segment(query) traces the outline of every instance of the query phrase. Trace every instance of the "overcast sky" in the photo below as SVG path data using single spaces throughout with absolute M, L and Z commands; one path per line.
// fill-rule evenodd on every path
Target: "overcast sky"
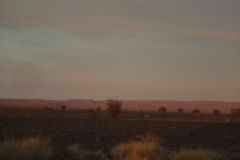
M 235 0 L 0 0 L 0 98 L 36 98 L 59 99 L 76 98 L 101 100 L 111 98 L 115 99 L 174 100 L 209 100 L 240 101 L 240 0 Z

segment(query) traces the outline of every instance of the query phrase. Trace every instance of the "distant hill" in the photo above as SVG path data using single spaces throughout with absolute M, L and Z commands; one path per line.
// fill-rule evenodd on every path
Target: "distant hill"
M 15 108 L 32 108 L 36 109 L 46 107 L 46 106 L 49 107 L 58 108 L 64 105 L 68 107 L 68 108 L 77 109 L 84 109 L 89 108 L 96 107 L 103 104 L 104 106 L 104 101 L 100 102 L 101 101 L 87 100 L 71 100 L 73 99 L 67 100 L 53 100 L 35 99 L 0 99 L 0 107 Z
M 233 108 L 240 108 L 240 102 L 232 102 L 210 101 L 183 101 L 161 100 L 152 101 L 144 100 L 122 100 L 123 108 L 126 110 L 134 110 L 156 111 L 162 106 L 166 107 L 168 111 L 175 111 L 179 108 L 183 108 L 186 111 L 191 111 L 194 109 L 200 109 L 201 112 L 210 112 L 214 109 L 218 109 L 222 112 L 228 112 Z M 63 105 L 67 106 L 68 108 L 77 109 L 83 109 L 100 107 L 104 108 L 106 107 L 105 102 L 106 101 L 84 100 L 79 99 L 59 100 L 55 100 L 33 99 L 0 99 L 0 107 L 11 108 L 32 108 L 37 109 L 42 108 L 47 106 L 49 107 L 58 108 Z

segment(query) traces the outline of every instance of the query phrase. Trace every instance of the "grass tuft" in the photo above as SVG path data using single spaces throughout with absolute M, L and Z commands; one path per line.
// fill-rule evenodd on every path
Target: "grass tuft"
M 21 140 L 15 140 L 5 141 L 0 144 L 0 159 L 3 160 L 48 160 L 52 152 L 52 146 L 51 148 L 49 139 L 45 139 L 38 137 L 31 137 L 33 138 L 29 138 Z
M 182 150 L 174 155 L 173 159 L 171 160 L 219 160 L 219 157 L 216 152 L 212 151 L 213 150 L 199 149 L 189 149 L 187 150 Z
M 90 151 L 82 148 L 78 145 L 74 144 L 75 145 L 71 145 L 67 147 L 67 149 L 74 160 L 103 160 L 104 158 L 104 154 L 100 151 Z
M 165 149 L 159 144 L 155 138 L 147 137 L 146 138 L 142 138 L 142 140 L 133 142 L 125 143 L 120 144 L 113 148 L 111 152 L 112 155 L 114 160 L 163 160 L 167 159 L 167 153 Z

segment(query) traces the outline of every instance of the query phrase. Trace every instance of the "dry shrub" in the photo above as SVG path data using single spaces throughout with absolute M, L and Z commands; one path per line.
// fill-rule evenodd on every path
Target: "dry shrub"
M 175 154 L 172 160 L 219 160 L 219 157 L 216 152 L 212 151 L 213 150 L 197 149 L 191 149 L 187 150 L 183 150 Z
M 108 100 L 107 103 L 107 112 L 109 112 L 109 114 L 110 114 L 112 118 L 118 118 L 122 110 L 121 105 L 122 107 L 122 103 L 120 101 L 114 100 Z
M 87 110 L 88 118 L 91 119 L 95 119 L 96 117 L 96 111 L 93 109 L 91 108 Z
M 167 108 L 165 107 L 160 107 L 158 110 L 159 113 L 163 114 L 167 112 Z
M 184 109 L 182 108 L 178 108 L 177 111 L 177 113 L 181 113 L 179 114 L 184 113 Z
M 104 154 L 100 151 L 95 151 L 95 152 L 87 150 L 82 148 L 78 145 L 74 144 L 76 145 L 71 145 L 67 147 L 67 149 L 74 160 L 103 160 L 104 158 Z
M 214 116 L 215 115 L 220 115 L 221 113 L 219 110 L 215 109 L 213 111 Z
M 192 110 L 192 113 L 197 114 L 201 113 L 200 112 L 200 110 L 199 109 L 196 109 Z
M 231 109 L 231 113 L 233 120 L 238 121 L 240 121 L 240 109 Z
M 127 143 L 123 143 L 118 145 L 112 149 L 111 153 L 113 157 L 114 160 L 163 160 L 167 159 L 167 153 L 165 149 L 159 144 L 155 138 L 145 137 L 147 138 L 144 138 L 140 141 L 131 142 Z
M 17 141 L 16 140 L 4 141 L 4 142 L 0 144 L 0 159 L 3 160 L 48 160 L 52 152 L 52 146 L 51 148 L 50 143 L 49 139 L 45 139 L 38 137 L 31 137 L 33 138 L 29 138 Z

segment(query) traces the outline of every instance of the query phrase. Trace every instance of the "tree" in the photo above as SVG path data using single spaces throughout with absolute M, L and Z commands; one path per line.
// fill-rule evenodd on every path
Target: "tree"
M 184 111 L 184 109 L 182 108 L 178 108 L 177 111 L 177 113 L 183 113 Z
M 118 118 L 122 110 L 121 105 L 122 107 L 122 103 L 120 101 L 114 100 L 108 100 L 106 104 L 107 104 L 107 111 L 110 115 L 112 118 Z
M 162 108 L 161 106 L 158 110 L 161 114 L 162 112 L 162 114 L 167 112 L 167 109 L 166 108 L 162 106 Z

